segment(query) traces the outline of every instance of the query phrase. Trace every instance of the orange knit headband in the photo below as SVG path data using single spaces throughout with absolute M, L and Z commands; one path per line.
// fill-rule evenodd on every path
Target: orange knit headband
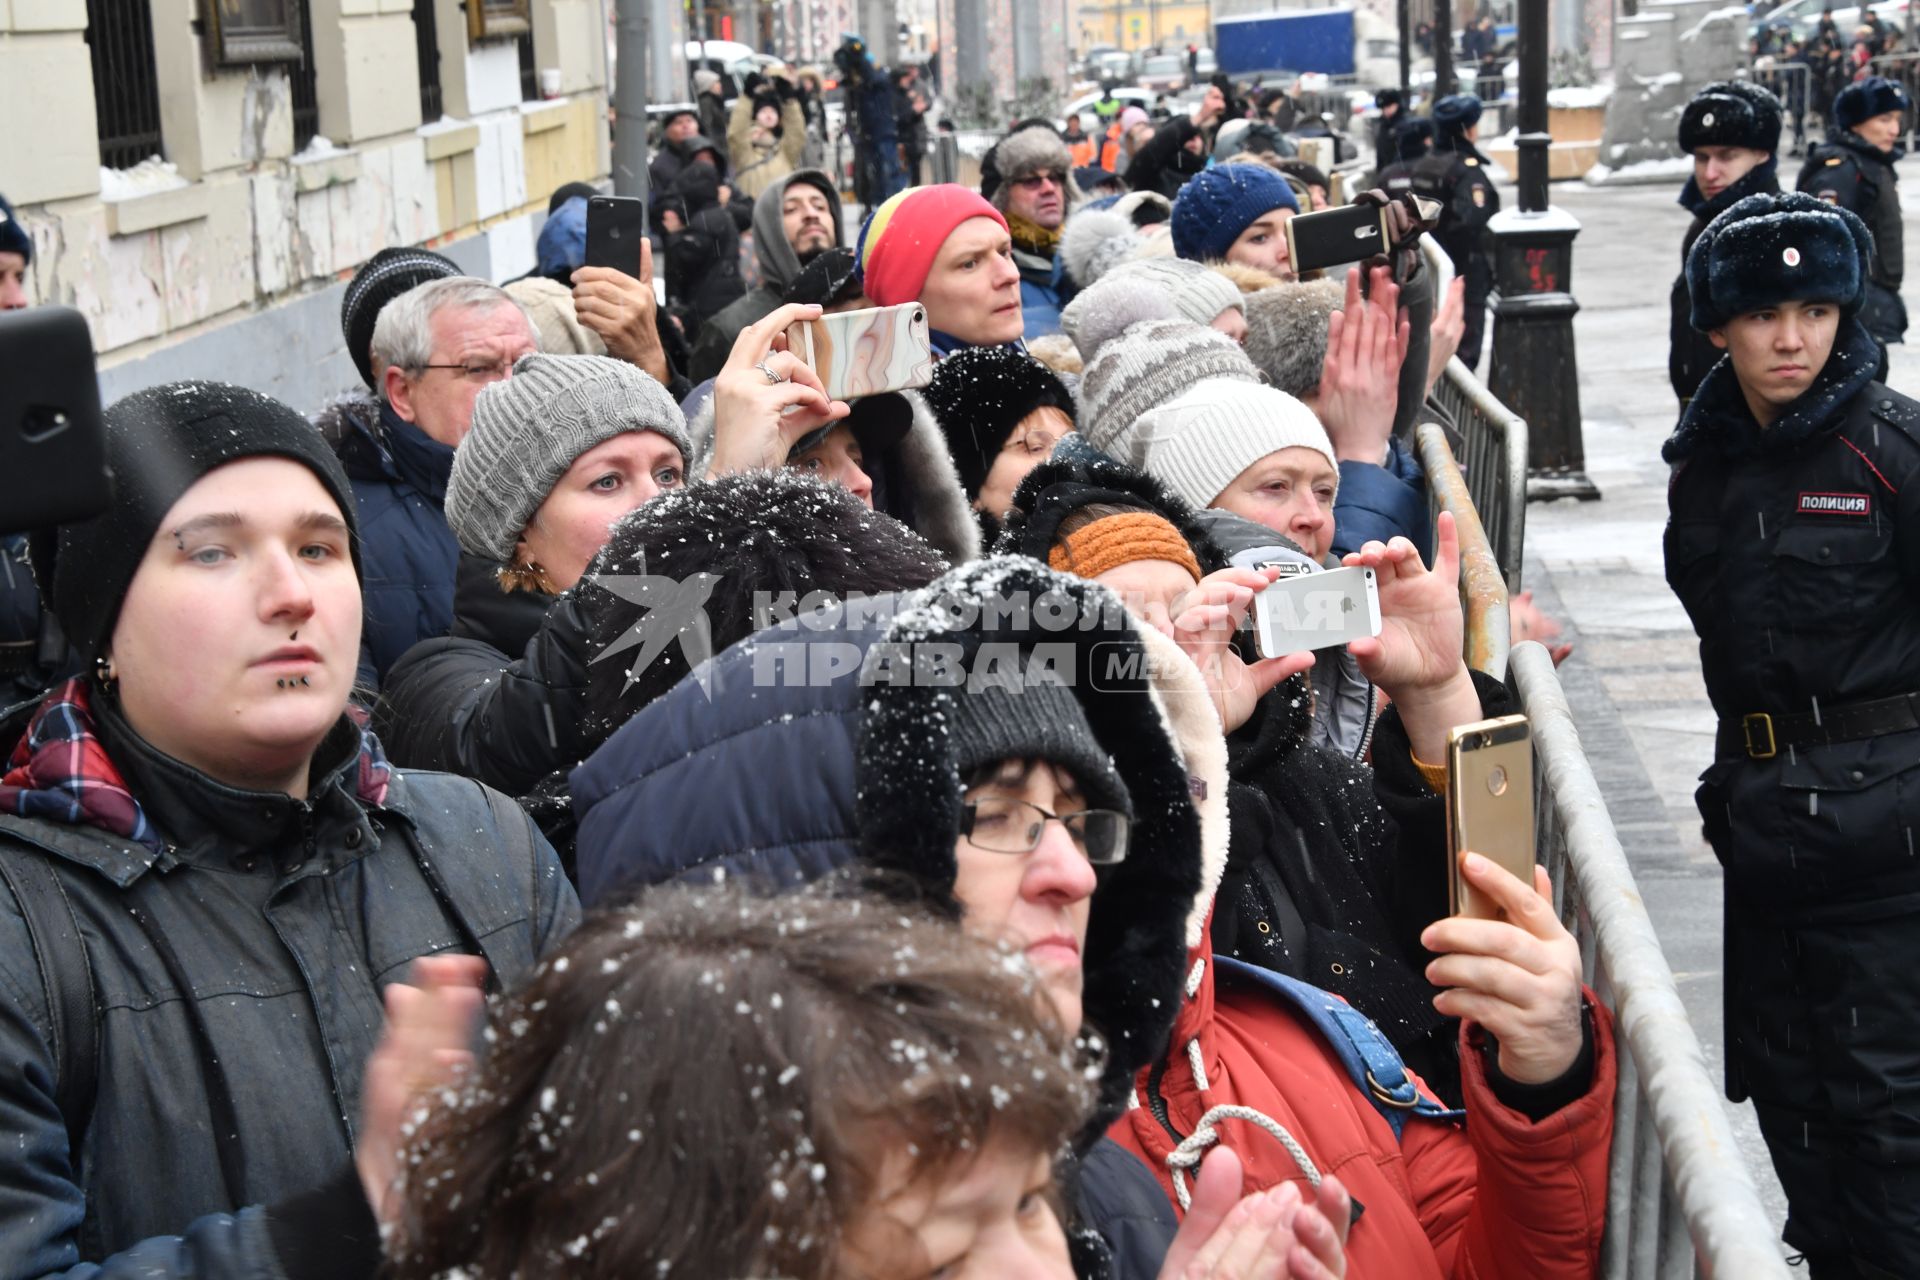
M 1142 511 L 1113 515 L 1093 522 L 1071 534 L 1052 548 L 1047 559 L 1051 568 L 1089 579 L 1120 565 L 1143 560 L 1166 560 L 1183 566 L 1198 580 L 1204 575 L 1188 543 L 1171 522 L 1157 514 Z

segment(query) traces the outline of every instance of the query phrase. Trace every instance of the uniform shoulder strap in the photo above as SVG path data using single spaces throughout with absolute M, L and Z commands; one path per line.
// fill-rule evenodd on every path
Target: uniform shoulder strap
M 49 857 L 33 849 L 0 842 L 0 875 L 17 901 L 27 927 L 48 1008 L 56 1073 L 55 1099 L 68 1129 L 70 1160 L 77 1174 L 82 1140 L 88 1126 L 97 1088 L 98 1070 L 97 1008 L 91 967 L 75 913 Z
M 1397 1140 L 1401 1139 L 1407 1119 L 1414 1116 L 1439 1121 L 1465 1121 L 1465 1110 L 1450 1109 L 1421 1092 L 1407 1072 L 1399 1053 L 1372 1021 L 1337 996 L 1299 980 L 1222 955 L 1212 957 L 1218 972 L 1259 985 L 1282 1000 L 1323 1036 L 1353 1084 L 1389 1124 Z

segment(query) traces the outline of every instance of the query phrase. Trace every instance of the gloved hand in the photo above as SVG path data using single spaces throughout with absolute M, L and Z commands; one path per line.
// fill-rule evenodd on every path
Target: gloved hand
M 743 93 L 750 98 L 757 92 L 765 82 L 763 77 L 758 71 L 748 73 L 743 83 Z
M 794 85 L 785 77 L 776 75 L 772 79 L 772 84 L 779 99 L 782 103 L 792 100 L 798 95 Z
M 1395 197 L 1378 188 L 1358 194 L 1352 203 L 1385 209 L 1388 224 L 1390 252 L 1367 259 L 1367 267 L 1386 266 L 1391 267 L 1395 283 L 1406 283 L 1418 273 L 1420 262 L 1419 237 L 1437 227 L 1438 218 L 1422 220 L 1415 197 L 1410 193 Z

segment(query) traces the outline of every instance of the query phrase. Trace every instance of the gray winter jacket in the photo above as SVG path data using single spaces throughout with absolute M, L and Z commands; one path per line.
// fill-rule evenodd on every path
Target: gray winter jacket
M 389 769 L 374 739 L 343 719 L 317 756 L 310 801 L 228 788 L 149 747 L 103 706 L 91 720 L 115 777 L 138 804 L 131 836 L 62 816 L 20 816 L 19 792 L 0 814 L 0 853 L 9 888 L 0 890 L 0 1189 L 0 1277 L 345 1277 L 371 1275 L 380 1263 L 377 1234 L 351 1164 L 364 1064 L 382 1029 L 382 992 L 419 956 L 443 951 L 484 954 L 497 984 L 511 985 L 578 922 L 578 903 L 550 848 L 517 807 L 464 778 Z M 63 1003 L 54 994 L 75 977 L 23 915 L 20 876 L 50 865 L 78 925 L 94 999 Z M 96 1051 L 86 1062 L 54 1046 L 72 1035 L 74 1004 L 92 1008 Z M 62 779 L 36 776 L 41 813 L 53 813 Z M 94 1087 L 62 1110 L 61 1089 L 92 1069 Z M 58 747 L 36 756 L 36 769 L 64 753 Z
M 693 349 L 689 377 L 696 384 L 715 377 L 724 364 L 741 330 L 770 314 L 781 305 L 787 289 L 798 275 L 802 265 L 786 236 L 783 224 L 782 208 L 788 188 L 795 182 L 809 183 L 826 195 L 832 220 L 833 244 L 840 245 L 845 240 L 840 197 L 829 175 L 817 169 L 801 169 L 774 181 L 755 200 L 752 219 L 754 251 L 760 274 L 760 284 L 718 312 L 703 325 Z

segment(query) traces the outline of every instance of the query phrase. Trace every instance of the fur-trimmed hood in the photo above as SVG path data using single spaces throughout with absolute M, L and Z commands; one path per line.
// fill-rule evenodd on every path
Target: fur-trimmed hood
M 876 508 L 906 524 L 955 565 L 977 558 L 981 553 L 980 530 L 935 416 L 918 392 L 888 393 L 904 397 L 912 407 L 912 422 L 906 434 L 892 450 L 865 459 L 865 468 L 873 477 Z M 687 422 L 693 446 L 689 474 L 704 475 L 714 447 L 714 398 L 709 396 Z
M 891 892 L 908 888 L 950 912 L 963 791 L 950 732 L 955 687 L 947 680 L 903 679 L 937 646 L 947 670 L 994 681 L 1037 661 L 1071 682 L 1099 747 L 1110 755 L 1137 812 L 1127 860 L 1099 873 L 1084 957 L 1086 1023 L 1108 1046 L 1100 1115 L 1087 1131 L 1089 1143 L 1117 1113 L 1134 1073 L 1164 1054 L 1183 979 L 1187 948 L 1199 938 L 1212 886 L 1224 871 L 1228 843 L 1226 749 L 1198 672 L 1167 640 L 1136 628 L 1110 592 L 1019 557 L 997 557 L 960 567 L 919 591 L 836 606 L 770 628 L 729 649 L 632 719 L 572 775 L 583 899 L 591 904 L 615 900 L 640 885 L 725 872 L 790 884 L 823 878 L 855 864 L 890 874 Z M 990 601 L 1040 602 L 1036 610 L 995 610 Z
M 329 399 L 310 420 L 337 453 L 344 443 L 357 434 L 378 434 L 381 402 L 379 398 L 364 388 L 356 388 Z

